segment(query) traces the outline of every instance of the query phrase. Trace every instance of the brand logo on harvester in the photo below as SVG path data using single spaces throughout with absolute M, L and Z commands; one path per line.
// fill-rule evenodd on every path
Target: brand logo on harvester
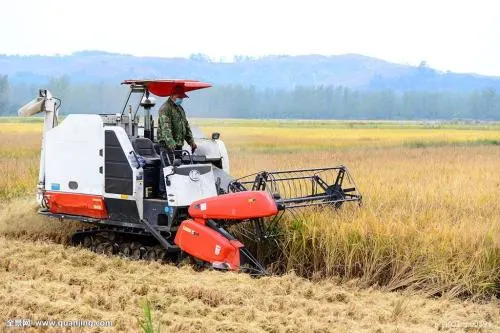
M 189 172 L 189 176 L 192 181 L 199 181 L 200 177 L 200 172 L 198 170 L 194 169 Z

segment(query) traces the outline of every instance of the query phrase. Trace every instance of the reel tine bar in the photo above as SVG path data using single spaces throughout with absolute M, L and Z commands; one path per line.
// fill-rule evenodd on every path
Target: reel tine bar
M 306 169 L 283 171 L 261 172 L 241 178 L 230 183 L 228 188 L 229 192 L 238 192 L 248 190 L 257 190 L 268 191 L 275 199 L 278 204 L 282 205 L 285 209 L 296 208 L 319 205 L 332 205 L 337 209 L 345 202 L 355 201 L 361 203 L 362 197 L 357 188 L 348 170 L 345 166 L 323 168 Z

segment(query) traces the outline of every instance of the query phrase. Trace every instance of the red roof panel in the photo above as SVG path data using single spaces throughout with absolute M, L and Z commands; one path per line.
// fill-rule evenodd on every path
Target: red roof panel
M 211 84 L 194 80 L 126 80 L 121 83 L 124 84 L 133 84 L 142 85 L 146 86 L 150 93 L 160 97 L 166 97 L 172 95 L 175 89 L 176 92 L 180 91 L 184 93 L 195 90 L 211 87 Z

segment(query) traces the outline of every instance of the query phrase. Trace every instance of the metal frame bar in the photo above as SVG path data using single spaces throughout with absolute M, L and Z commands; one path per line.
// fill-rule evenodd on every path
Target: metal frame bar
M 121 116 L 123 116 L 127 107 L 129 101 L 133 93 L 142 93 L 140 100 L 142 100 L 142 99 L 146 93 L 147 89 L 146 85 L 142 85 L 132 84 L 131 86 L 130 84 L 130 89 L 121 112 Z M 140 102 L 139 102 L 133 114 L 133 119 L 135 120 L 138 111 L 140 107 Z
M 358 192 L 357 187 L 345 166 L 339 166 L 335 167 L 317 168 L 280 171 L 264 171 L 244 177 L 238 179 L 230 183 L 228 187 L 228 192 L 237 192 L 249 190 L 251 184 L 251 190 L 265 191 L 266 190 L 272 194 L 282 195 L 280 188 L 284 192 L 288 190 L 285 198 L 277 197 L 275 202 L 282 205 L 286 208 L 297 208 L 316 205 L 333 204 L 339 206 L 344 202 L 351 202 L 356 201 L 361 202 L 362 198 L 361 194 Z M 336 172 L 335 179 L 332 183 L 328 182 L 328 175 L 322 177 L 321 173 Z M 346 177 L 352 186 L 343 190 L 342 186 Z M 308 185 L 303 182 L 310 179 L 311 185 L 308 189 Z

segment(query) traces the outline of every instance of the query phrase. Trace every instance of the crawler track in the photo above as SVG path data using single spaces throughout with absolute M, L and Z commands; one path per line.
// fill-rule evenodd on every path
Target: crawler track
M 220 269 L 189 255 L 181 250 L 177 247 L 172 251 L 168 251 L 160 245 L 156 239 L 149 233 L 141 229 L 114 227 L 93 227 L 76 231 L 71 238 L 70 244 L 74 246 L 78 246 L 86 248 L 98 254 L 103 254 L 109 256 L 116 256 L 132 260 L 139 260 L 154 261 L 179 265 L 184 264 L 189 264 L 196 270 L 214 269 L 219 270 L 226 270 Z M 241 267 L 241 271 L 254 276 L 262 276 L 262 270 L 255 269 L 250 265 L 246 264 Z M 248 250 L 244 249 L 246 256 L 254 258 Z M 168 239 L 169 242 L 173 243 L 173 239 Z
M 140 229 L 122 228 L 95 227 L 79 230 L 71 237 L 71 244 L 75 246 L 81 246 L 99 254 L 103 254 L 111 256 L 115 255 L 133 260 L 146 260 L 173 263 L 177 263 L 182 259 L 181 250 L 169 252 L 160 245 L 152 235 Z

